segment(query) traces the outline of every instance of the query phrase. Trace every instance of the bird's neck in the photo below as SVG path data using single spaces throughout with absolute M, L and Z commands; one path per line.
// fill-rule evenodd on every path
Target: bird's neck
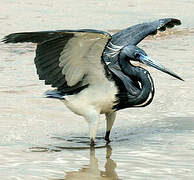
M 139 90 L 138 90 L 136 95 L 133 94 L 132 96 L 129 91 L 123 92 L 119 92 L 118 96 L 119 102 L 118 107 L 115 108 L 118 109 L 122 109 L 130 107 L 141 107 L 146 106 L 151 103 L 154 95 L 154 86 L 153 81 L 148 71 L 143 68 L 135 66 L 134 66 L 127 60 L 122 58 L 119 63 L 120 63 L 121 68 L 124 73 L 133 80 L 134 84 Z

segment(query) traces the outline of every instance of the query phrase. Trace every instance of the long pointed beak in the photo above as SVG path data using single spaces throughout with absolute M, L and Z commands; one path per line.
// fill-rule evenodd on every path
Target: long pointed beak
M 168 69 L 164 67 L 164 66 L 157 62 L 153 60 L 149 57 L 142 54 L 141 53 L 139 58 L 141 63 L 142 63 L 155 68 L 174 77 L 180 80 L 185 81 L 175 73 Z

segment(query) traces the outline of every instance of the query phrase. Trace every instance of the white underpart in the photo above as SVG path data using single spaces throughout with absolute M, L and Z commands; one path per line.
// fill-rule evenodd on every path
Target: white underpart
M 104 66 L 101 62 L 101 57 L 105 46 L 109 38 L 101 34 L 97 35 L 94 32 L 89 34 L 79 34 L 75 37 L 69 40 L 63 51 L 61 52 L 59 60 L 60 62 L 59 66 L 63 68 L 62 72 L 65 76 L 68 85 L 72 86 L 79 82 L 79 81 L 83 80 L 83 84 L 88 84 L 90 85 L 79 93 L 74 95 L 66 96 L 64 102 L 67 107 L 72 111 L 77 114 L 83 116 L 87 120 L 89 124 L 90 138 L 95 140 L 97 128 L 100 116 L 100 114 L 105 113 L 109 113 L 114 112 L 112 108 L 116 100 L 115 96 L 118 91 L 113 81 L 110 81 L 106 78 L 105 73 Z

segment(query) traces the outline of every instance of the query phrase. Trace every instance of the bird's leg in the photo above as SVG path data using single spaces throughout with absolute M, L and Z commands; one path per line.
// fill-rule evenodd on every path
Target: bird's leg
M 100 114 L 98 112 L 94 111 L 90 111 L 89 115 L 85 118 L 87 119 L 89 125 L 90 141 L 91 146 L 94 146 L 95 145 L 96 131 L 97 133 L 98 123 L 100 118 Z
M 104 114 L 106 115 L 106 131 L 105 140 L 108 142 L 110 142 L 109 135 L 110 137 L 110 132 L 111 130 L 116 117 L 116 112 L 111 112 L 113 113 L 108 113 Z

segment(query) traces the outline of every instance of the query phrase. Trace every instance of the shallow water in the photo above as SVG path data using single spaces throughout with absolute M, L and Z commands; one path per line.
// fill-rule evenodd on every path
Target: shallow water
M 194 47 L 194 5 L 192 0 L 185 0 L 175 1 L 171 0 L 155 1 L 151 0 L 127 2 L 123 0 L 119 1 L 92 1 L 58 0 L 54 1 L 48 0 L 39 1 L 19 0 L 14 1 L 8 0 L 1 0 L 0 5 L 1 9 L 0 14 L 0 38 L 12 32 L 63 29 L 95 28 L 113 32 L 137 23 L 153 20 L 164 17 L 174 17 L 182 19 L 182 26 L 170 30 L 153 37 L 146 38 L 140 45 L 150 56 L 176 72 L 186 81 L 182 82 L 160 72 L 149 68 L 155 81 L 156 93 L 153 103 L 146 108 L 119 110 L 111 136 L 112 142 L 107 147 L 103 138 L 105 130 L 105 123 L 103 115 L 99 126 L 96 149 L 90 149 L 86 122 L 81 118 L 71 113 L 59 100 L 43 98 L 43 92 L 49 89 L 43 82 L 38 80 L 33 62 L 35 45 L 29 44 L 6 45 L 0 44 L 1 63 L 0 68 L 0 178 L 4 180 L 18 180 L 25 179 L 36 180 L 89 179 L 171 179 L 194 179 L 194 55 L 193 51 Z

